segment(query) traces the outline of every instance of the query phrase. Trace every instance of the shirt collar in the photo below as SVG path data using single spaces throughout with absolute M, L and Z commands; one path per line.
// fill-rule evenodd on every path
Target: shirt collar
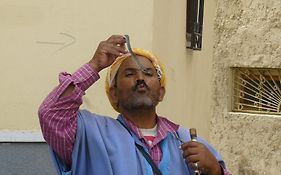
M 180 126 L 163 117 L 157 116 L 157 134 L 154 140 L 152 145 L 150 146 L 153 146 L 157 144 L 161 141 L 166 137 L 168 133 L 175 133 L 178 129 L 179 127 Z M 141 139 L 145 140 L 145 139 L 140 130 L 140 129 L 129 120 L 122 116 L 122 117 L 124 120 L 129 129 L 137 136 L 137 138 L 141 140 Z

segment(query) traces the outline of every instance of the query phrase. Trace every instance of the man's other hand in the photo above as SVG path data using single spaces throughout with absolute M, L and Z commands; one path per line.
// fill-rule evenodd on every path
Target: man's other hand
M 183 143 L 181 147 L 183 151 L 183 156 L 186 161 L 189 165 L 195 169 L 198 168 L 200 172 L 201 172 L 208 175 L 221 175 L 222 173 L 221 168 L 217 160 L 207 147 L 203 144 L 198 142 L 193 141 L 189 141 L 191 142 Z M 197 168 L 196 166 L 197 163 Z

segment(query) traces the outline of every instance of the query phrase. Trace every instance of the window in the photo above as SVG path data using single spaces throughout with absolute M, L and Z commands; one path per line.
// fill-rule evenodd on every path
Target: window
M 195 50 L 201 50 L 202 46 L 202 38 L 203 22 L 204 4 L 204 0 L 187 0 L 186 17 L 186 47 Z
M 252 68 L 233 68 L 233 105 L 232 107 L 233 111 L 256 113 L 277 114 L 281 114 L 281 69 Z

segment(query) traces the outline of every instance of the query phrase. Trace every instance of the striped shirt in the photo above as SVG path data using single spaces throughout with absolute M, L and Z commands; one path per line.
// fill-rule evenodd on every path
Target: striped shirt
M 85 64 L 73 74 L 71 74 L 64 72 L 60 73 L 59 78 L 59 85 L 46 97 L 41 105 L 40 105 L 38 113 L 42 132 L 45 140 L 66 164 L 71 165 L 71 157 L 77 129 L 77 117 L 79 108 L 82 103 L 82 96 L 85 95 L 85 91 L 100 78 L 99 74 L 88 64 Z M 147 147 L 154 162 L 155 162 L 158 166 L 162 157 L 162 152 L 159 144 L 166 136 L 170 132 L 175 133 L 179 126 L 163 117 L 157 117 L 157 134 L 152 143 L 153 144 L 149 144 L 138 128 L 130 121 L 125 119 L 126 124 Z M 74 84 L 75 88 L 71 94 L 65 97 L 61 97 L 62 94 L 70 84 Z M 227 175 L 227 171 L 225 170 L 225 175 Z
M 82 97 L 87 89 L 95 82 L 100 78 L 97 72 L 92 69 L 89 64 L 85 64 L 77 71 L 71 75 L 71 74 L 64 72 L 59 74 L 59 84 L 45 99 L 39 108 L 38 113 L 42 132 L 45 140 L 59 156 L 62 159 L 69 165 L 71 164 L 71 156 L 73 147 L 75 140 L 77 125 L 77 117 L 79 108 L 82 103 Z M 62 98 L 61 95 L 70 84 L 74 84 L 75 88 L 73 92 L 68 96 Z
M 148 140 L 143 136 L 141 132 L 133 123 L 128 120 L 127 120 L 124 118 L 127 124 L 131 131 L 133 131 L 140 140 L 145 144 L 149 151 L 150 155 L 152 159 L 155 163 L 158 166 L 162 158 L 162 152 L 160 146 L 160 142 L 166 137 L 169 132 L 171 133 L 175 133 L 178 129 L 179 126 L 173 123 L 165 118 L 159 117 L 157 117 L 157 134 L 155 138 L 153 140 L 152 144 L 149 144 Z
M 99 75 L 91 68 L 89 64 L 85 64 L 77 71 L 72 75 L 68 73 L 64 72 L 59 74 L 59 80 L 60 84 L 49 94 L 43 102 L 39 109 L 39 114 L 40 122 L 43 134 L 46 141 L 61 158 L 66 161 L 67 164 L 71 164 L 71 156 L 73 147 L 75 140 L 76 131 L 77 127 L 77 116 L 79 107 L 82 103 L 82 97 L 87 89 L 95 82 L 99 79 Z M 125 120 L 129 127 L 147 147 L 152 158 L 156 164 L 160 164 L 159 163 L 162 157 L 162 154 L 159 143 L 161 140 L 165 138 L 168 132 L 174 132 L 178 129 L 178 125 L 175 124 L 162 117 L 158 117 L 157 135 L 151 145 L 148 145 L 147 141 L 142 135 L 139 129 L 129 121 Z M 75 90 L 68 96 L 66 97 L 60 97 L 65 90 L 72 82 L 75 86 Z

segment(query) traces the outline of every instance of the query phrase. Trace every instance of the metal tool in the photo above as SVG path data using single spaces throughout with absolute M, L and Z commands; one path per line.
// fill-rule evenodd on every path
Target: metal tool
M 141 70 L 142 72 L 147 73 L 147 72 L 146 68 L 142 65 L 136 55 L 132 50 L 129 37 L 128 35 L 124 35 L 124 36 L 126 40 L 126 45 L 128 50 L 132 57 L 132 58 Z
M 195 128 L 191 128 L 189 129 L 191 140 L 191 141 L 195 141 L 196 143 L 197 139 L 197 133 Z M 194 171 L 195 175 L 200 175 L 200 171 L 198 167 L 198 162 L 195 162 L 194 164 L 196 168 Z
M 190 133 L 191 141 L 197 141 L 197 133 L 195 128 L 190 128 L 189 131 Z

